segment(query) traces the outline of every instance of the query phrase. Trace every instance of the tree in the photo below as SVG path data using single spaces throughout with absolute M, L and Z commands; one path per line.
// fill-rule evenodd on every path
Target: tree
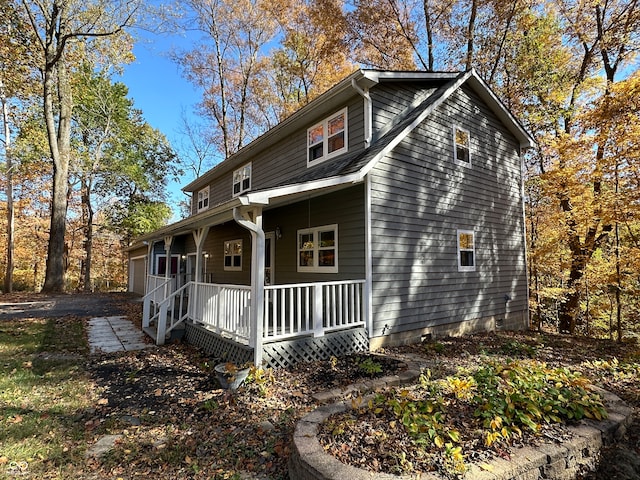
M 271 55 L 271 65 L 274 73 L 266 71 L 264 87 L 268 89 L 268 84 L 275 85 L 276 94 L 266 99 L 274 102 L 277 121 L 281 121 L 289 115 L 335 84 L 354 70 L 354 65 L 348 60 L 349 52 L 349 44 L 347 36 L 348 26 L 342 12 L 342 3 L 335 0 L 292 1 L 287 0 L 283 2 L 274 2 L 271 6 L 273 14 L 277 20 L 283 35 L 280 45 Z
M 128 246 L 134 237 L 152 231 L 166 224 L 171 217 L 171 209 L 165 202 L 167 177 L 175 172 L 176 156 L 165 136 L 145 122 L 138 110 L 130 109 L 126 121 L 119 125 L 116 133 L 105 150 L 104 163 L 99 182 L 95 184 L 95 194 L 106 200 L 103 211 L 107 228 L 121 235 L 124 245 Z
M 42 73 L 42 87 L 43 109 L 53 169 L 53 180 L 51 204 L 51 213 L 46 274 L 43 292 L 64 291 L 64 259 L 70 153 L 71 124 L 74 103 L 71 85 L 71 76 L 78 60 L 86 53 L 83 49 L 89 42 L 98 44 L 110 38 L 123 34 L 123 29 L 133 23 L 133 17 L 138 7 L 136 1 L 118 0 L 113 2 L 77 0 L 21 0 L 40 51 L 37 59 L 38 67 Z M 96 45 L 98 52 L 103 50 L 101 45 Z
M 411 16 L 409 7 L 402 2 L 395 0 L 353 0 L 352 9 L 347 13 L 346 18 L 350 27 L 351 39 L 354 45 L 354 57 L 357 62 L 376 68 L 403 70 L 402 69 L 415 69 L 414 55 L 418 52 L 418 37 L 415 30 L 415 22 Z
M 275 23 L 269 12 L 266 0 L 189 0 L 185 3 L 191 16 L 187 21 L 190 26 L 195 24 L 203 36 L 203 41 L 187 52 L 181 52 L 174 57 L 183 68 L 186 77 L 203 90 L 203 98 L 200 107 L 201 114 L 212 122 L 214 141 L 224 158 L 235 152 L 262 131 L 261 125 L 249 121 L 254 96 L 260 97 L 260 92 L 254 89 L 256 76 L 263 63 L 262 49 L 274 36 Z
M 29 57 L 29 51 L 32 46 L 32 41 L 21 17 L 13 4 L 6 0 L 0 0 L 0 115 L 2 123 L 2 135 L 0 139 L 5 159 L 5 189 L 7 201 L 7 222 L 6 263 L 4 283 L 4 292 L 11 292 L 13 287 L 14 256 L 15 246 L 14 234 L 15 224 L 14 195 L 14 172 L 15 166 L 11 147 L 12 139 L 12 128 L 17 122 L 17 109 L 12 107 L 12 100 L 25 99 L 33 90 L 34 79 L 29 65 L 22 60 Z
M 132 103 L 126 96 L 127 92 L 125 85 L 118 83 L 114 84 L 103 74 L 94 73 L 90 67 L 86 65 L 77 75 L 74 84 L 74 94 L 76 105 L 73 124 L 74 140 L 73 144 L 75 160 L 72 164 L 73 173 L 78 179 L 80 186 L 81 216 L 84 256 L 81 263 L 81 284 L 86 292 L 92 290 L 91 272 L 94 229 L 94 186 L 110 173 L 105 171 L 106 164 L 112 168 L 116 166 L 105 157 L 114 138 L 123 128 L 123 123 L 128 122 Z

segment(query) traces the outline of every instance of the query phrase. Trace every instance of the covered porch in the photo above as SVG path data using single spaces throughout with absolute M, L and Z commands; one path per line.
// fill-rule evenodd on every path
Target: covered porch
M 241 363 L 249 361 L 257 365 L 288 366 L 295 363 L 369 350 L 371 283 L 367 281 L 364 191 L 361 185 L 324 190 L 299 200 L 297 195 L 289 196 L 281 204 L 271 201 L 268 205 L 244 204 L 238 199 L 168 227 L 145 242 L 147 265 L 142 327 L 160 345 L 177 329 L 185 328 L 187 341 L 203 348 L 218 358 Z M 322 243 L 327 245 L 322 252 L 314 251 L 312 256 L 334 266 L 330 268 L 300 268 L 301 259 L 310 253 L 302 242 Z M 227 255 L 228 245 L 240 245 L 241 253 Z M 336 213 L 335 204 L 344 207 Z
M 365 280 L 306 283 L 264 286 L 260 305 L 251 300 L 257 297 L 250 286 L 213 284 L 192 281 L 172 291 L 175 281 L 164 277 L 148 276 L 149 293 L 143 299 L 143 328 L 160 346 L 174 329 L 182 324 L 186 326 L 188 339 L 218 356 L 239 363 L 250 361 L 257 365 L 265 363 L 271 366 L 289 366 L 300 361 L 306 361 L 368 349 L 363 299 Z

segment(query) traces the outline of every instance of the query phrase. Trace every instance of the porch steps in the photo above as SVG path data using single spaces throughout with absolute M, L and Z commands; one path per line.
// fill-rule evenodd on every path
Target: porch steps
M 165 338 L 165 343 L 171 343 L 180 340 L 184 337 L 185 333 L 185 327 L 184 323 L 180 323 L 182 324 L 177 325 L 174 329 L 169 332 Z M 142 328 L 143 332 L 153 339 L 155 343 L 157 335 L 157 327 L 153 322 L 150 326 Z

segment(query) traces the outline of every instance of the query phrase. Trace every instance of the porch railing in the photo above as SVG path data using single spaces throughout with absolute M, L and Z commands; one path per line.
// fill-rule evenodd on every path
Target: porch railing
M 249 344 L 251 327 L 250 322 L 250 299 L 251 287 L 247 286 L 200 283 L 192 282 L 192 295 L 189 306 L 189 318 L 195 322 L 203 325 L 215 332 L 230 338 L 240 343 Z
M 307 335 L 320 336 L 332 331 L 364 325 L 363 299 L 363 292 L 364 280 L 350 281 L 265 286 L 265 297 L 263 333 L 263 342 L 270 342 Z
M 332 331 L 365 325 L 363 306 L 364 280 L 276 285 L 264 287 L 264 314 L 262 320 L 262 343 L 274 342 L 309 335 L 320 336 Z M 164 343 L 164 335 L 181 322 L 188 318 L 194 322 L 205 326 L 212 331 L 246 345 L 251 345 L 251 286 L 226 285 L 190 282 L 168 295 L 163 293 L 169 286 L 165 278 L 163 282 L 156 279 L 149 282 L 149 288 L 154 287 L 144 298 L 143 326 L 148 326 L 153 320 L 158 324 L 157 343 Z

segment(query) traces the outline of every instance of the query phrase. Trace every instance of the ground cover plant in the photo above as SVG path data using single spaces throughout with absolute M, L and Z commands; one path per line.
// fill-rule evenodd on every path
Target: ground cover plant
M 535 441 L 535 437 L 554 426 L 589 418 L 600 420 L 606 418 L 607 414 L 599 394 L 592 390 L 590 381 L 578 372 L 573 372 L 566 368 L 549 368 L 546 364 L 536 361 L 508 360 L 504 363 L 489 360 L 470 370 L 464 369 L 454 375 L 433 380 L 428 371 L 415 386 L 390 389 L 377 394 L 363 405 L 362 396 L 352 402 L 354 408 L 348 412 L 333 416 L 322 428 L 320 437 L 325 449 L 345 463 L 356 464 L 371 471 L 402 474 L 419 472 L 436 471 L 446 476 L 462 475 L 467 471 L 466 456 L 473 457 L 477 460 L 503 454 L 511 445 Z
M 316 407 L 312 394 L 354 383 L 360 379 L 397 371 L 398 363 L 384 361 L 382 357 L 364 355 L 304 364 L 292 370 L 254 369 L 247 384 L 233 394 L 219 388 L 212 371 L 216 360 L 185 344 L 176 343 L 159 348 L 116 354 L 89 354 L 83 334 L 84 319 L 72 316 L 54 319 L 28 317 L 20 320 L 5 320 L 0 316 L 0 367 L 2 371 L 0 394 L 0 478 L 115 480 L 144 477 L 162 479 L 286 479 L 291 437 L 297 420 Z M 468 440 L 473 416 L 472 395 L 479 391 L 473 368 L 481 364 L 494 365 L 496 370 L 508 364 L 527 366 L 533 360 L 551 371 L 569 369 L 616 393 L 636 408 L 640 403 L 640 365 L 637 345 L 530 332 L 502 333 L 444 339 L 382 352 L 395 357 L 417 359 L 423 368 L 425 383 L 413 387 L 427 392 L 436 385 L 447 386 L 450 397 L 466 398 L 468 419 L 445 412 L 434 427 L 441 437 L 442 465 L 454 469 L 459 459 L 485 461 L 490 454 L 509 456 L 509 444 L 498 437 L 490 448 L 485 445 L 486 436 L 479 436 L 474 445 Z M 613 448 L 604 455 L 609 461 L 588 480 L 639 478 L 640 466 L 636 452 L 640 450 L 639 426 L 636 422 L 623 443 L 624 448 Z M 119 435 L 112 450 L 103 456 L 84 456 L 104 435 Z M 373 432 L 383 430 L 372 425 L 372 433 L 354 439 L 353 448 L 375 448 L 385 442 Z M 135 322 L 140 322 L 139 302 L 120 307 Z M 536 436 L 520 425 L 524 438 L 513 437 L 514 442 L 535 442 Z M 409 462 L 415 451 L 407 437 L 403 445 Z M 545 429 L 541 433 L 562 440 L 562 431 Z M 380 408 L 386 407 L 382 399 L 394 400 L 390 393 L 382 392 Z M 395 401 L 408 401 L 397 389 Z M 442 407 L 434 401 L 434 415 Z M 357 466 L 359 457 L 351 458 Z

